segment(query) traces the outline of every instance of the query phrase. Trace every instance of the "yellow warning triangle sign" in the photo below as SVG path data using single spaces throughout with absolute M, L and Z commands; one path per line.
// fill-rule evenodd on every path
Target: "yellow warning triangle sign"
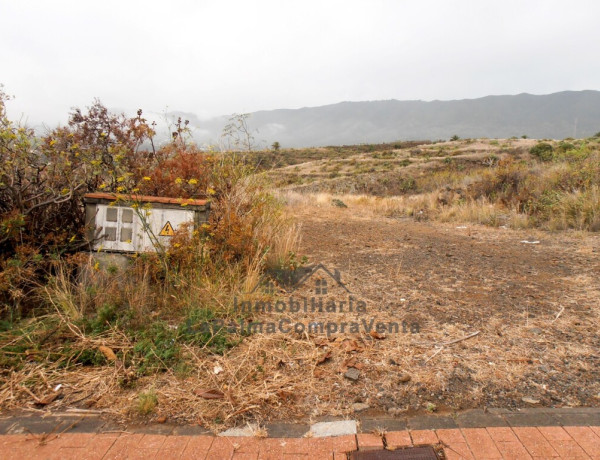
M 159 236 L 173 236 L 175 233 L 173 228 L 170 222 L 168 220 L 165 225 L 163 227 L 159 234 Z

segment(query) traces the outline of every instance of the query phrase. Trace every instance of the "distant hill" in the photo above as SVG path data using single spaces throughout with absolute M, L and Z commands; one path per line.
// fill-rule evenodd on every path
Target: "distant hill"
M 360 102 L 343 102 L 325 106 L 295 109 L 283 109 L 254 112 L 249 119 L 250 128 L 257 131 L 255 138 L 265 146 L 277 141 L 284 147 L 298 147 L 387 142 L 399 140 L 446 139 L 456 134 L 462 138 L 488 137 L 499 138 L 526 135 L 532 138 L 543 138 L 588 137 L 600 131 L 600 91 L 567 91 L 544 95 L 521 94 L 517 95 L 490 96 L 474 99 L 443 101 L 401 101 L 395 100 Z M 197 127 L 197 140 L 216 144 L 228 117 L 221 117 L 201 122 L 193 117 L 190 122 Z

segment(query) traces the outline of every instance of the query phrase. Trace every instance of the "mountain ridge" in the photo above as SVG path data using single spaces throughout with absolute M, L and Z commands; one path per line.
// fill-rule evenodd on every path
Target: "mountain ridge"
M 592 90 L 572 91 L 568 90 L 544 95 L 525 93 L 513 95 L 489 95 L 480 98 L 430 101 L 414 100 L 343 101 L 322 106 L 291 109 L 285 108 L 252 112 L 248 120 L 249 127 L 253 130 L 256 141 L 265 147 L 276 141 L 283 147 L 298 147 L 387 142 L 403 140 L 430 139 L 446 139 L 452 136 L 502 138 L 525 135 L 534 138 L 545 138 L 588 137 L 600 131 L 600 91 Z M 192 122 L 198 129 L 197 139 L 202 142 L 217 143 L 221 132 L 229 117 L 222 116 L 207 120 Z

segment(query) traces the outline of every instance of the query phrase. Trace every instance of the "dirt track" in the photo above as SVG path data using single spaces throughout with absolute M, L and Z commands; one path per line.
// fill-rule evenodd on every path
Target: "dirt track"
M 390 411 L 422 408 L 424 401 L 434 400 L 437 407 L 524 406 L 523 397 L 539 401 L 539 405 L 600 405 L 600 240 L 598 236 L 503 229 L 421 222 L 373 216 L 363 209 L 341 209 L 325 205 L 299 209 L 297 214 L 303 225 L 303 250 L 313 263 L 339 268 L 342 278 L 354 294 L 367 300 L 370 313 L 380 318 L 405 320 L 420 323 L 420 334 L 391 336 L 374 344 L 376 353 L 364 358 L 368 364 L 365 373 L 372 381 L 371 392 L 368 384 L 346 388 L 354 401 L 366 401 L 371 407 Z M 440 349 L 432 344 L 459 339 L 480 330 L 476 337 Z M 410 385 L 398 385 L 396 376 L 405 372 L 413 376 Z M 522 240 L 535 240 L 540 244 L 526 244 Z

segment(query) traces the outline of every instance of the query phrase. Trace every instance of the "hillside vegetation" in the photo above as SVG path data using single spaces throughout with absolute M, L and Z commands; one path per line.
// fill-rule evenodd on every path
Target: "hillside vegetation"
M 450 221 L 476 222 L 495 226 L 506 225 L 519 228 L 534 227 L 553 230 L 570 229 L 600 231 L 600 137 L 577 139 L 539 141 L 528 139 L 471 139 L 432 143 L 395 148 L 382 148 L 378 146 L 365 146 L 360 154 L 341 149 L 323 148 L 321 158 L 279 168 L 269 173 L 277 185 L 291 199 L 298 199 L 302 196 L 327 193 L 347 203 L 358 203 L 375 208 L 389 216 Z

